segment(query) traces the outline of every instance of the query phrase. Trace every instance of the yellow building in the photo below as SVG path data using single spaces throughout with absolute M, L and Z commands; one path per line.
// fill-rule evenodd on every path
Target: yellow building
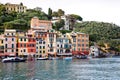
M 3 35 L 0 35 L 0 55 L 4 53 L 4 39 Z
M 7 3 L 6 2 L 5 7 L 8 12 L 14 11 L 15 12 L 26 12 L 27 7 L 22 5 L 24 4 L 23 3 L 17 4 L 13 4 Z

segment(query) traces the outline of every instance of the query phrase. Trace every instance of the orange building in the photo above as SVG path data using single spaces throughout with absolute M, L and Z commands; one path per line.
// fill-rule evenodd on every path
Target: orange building
M 82 33 L 76 32 L 78 33 L 73 32 L 69 34 L 67 34 L 67 35 L 71 42 L 72 46 L 72 51 L 73 55 L 77 55 L 84 54 L 88 55 L 89 53 L 89 35 L 84 33 Z
M 27 46 L 28 42 L 28 39 L 25 33 L 23 32 L 18 32 L 20 33 L 16 33 L 18 34 L 17 39 L 17 55 L 22 56 L 27 56 L 28 54 Z
M 28 39 L 27 47 L 28 55 L 35 55 L 36 53 L 36 39 L 33 33 L 31 31 L 26 34 L 26 35 Z

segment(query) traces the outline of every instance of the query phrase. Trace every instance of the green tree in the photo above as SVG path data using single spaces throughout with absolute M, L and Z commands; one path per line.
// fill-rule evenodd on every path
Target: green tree
M 0 4 L 0 16 L 3 15 L 7 14 L 6 13 L 6 10 L 4 5 L 2 4 Z
M 83 20 L 81 16 L 74 14 L 69 15 L 77 20 L 82 21 Z
M 48 19 L 51 20 L 52 18 L 52 9 L 50 7 L 48 10 Z
M 53 25 L 53 29 L 57 30 L 61 30 L 59 29 L 63 27 L 65 23 L 63 19 L 58 20 L 60 21 L 55 22 L 55 25 Z
M 54 11 L 52 14 L 52 17 L 58 17 L 58 13 Z
M 65 12 L 61 9 L 58 9 L 58 15 L 59 17 L 63 16 Z

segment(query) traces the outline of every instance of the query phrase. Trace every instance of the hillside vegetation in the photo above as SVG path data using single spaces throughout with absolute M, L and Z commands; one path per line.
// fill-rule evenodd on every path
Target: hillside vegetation
M 112 47 L 116 48 L 117 51 L 120 51 L 120 27 L 114 24 L 110 23 L 99 22 L 93 21 L 87 21 L 85 22 L 77 23 L 76 26 L 75 31 L 82 32 L 86 33 L 90 35 L 90 39 L 91 43 L 94 42 L 95 42 L 99 45 L 100 45 L 104 46 L 102 44 L 106 43 L 109 44 L 110 47 Z

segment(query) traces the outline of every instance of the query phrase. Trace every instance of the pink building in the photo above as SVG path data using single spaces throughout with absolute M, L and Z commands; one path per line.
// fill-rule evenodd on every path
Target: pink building
M 33 17 L 31 20 L 31 29 L 34 30 L 41 30 L 46 31 L 52 29 L 52 22 L 47 20 L 39 20 L 39 18 L 37 17 Z
M 4 41 L 4 54 L 10 56 L 16 56 L 16 41 L 17 43 L 16 38 L 16 30 L 12 29 L 5 29 L 4 36 L 5 40 Z

